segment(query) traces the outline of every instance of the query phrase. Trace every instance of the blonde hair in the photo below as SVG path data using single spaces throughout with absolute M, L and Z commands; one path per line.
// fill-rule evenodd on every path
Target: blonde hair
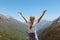
M 30 21 L 34 21 L 35 17 L 34 16 L 30 16 Z M 32 29 L 32 25 L 30 25 L 30 29 Z M 32 23 L 33 25 L 33 22 Z
M 33 16 L 29 16 L 31 17 L 29 18 L 34 20 L 36 18 Z

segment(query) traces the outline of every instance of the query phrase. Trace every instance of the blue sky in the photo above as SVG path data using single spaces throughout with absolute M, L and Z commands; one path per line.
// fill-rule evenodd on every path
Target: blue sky
M 42 13 L 44 9 L 47 9 L 47 11 L 43 18 L 44 19 L 51 21 L 59 17 L 60 15 L 60 0 L 0 0 L 0 14 L 2 14 L 10 16 L 18 20 L 23 21 L 22 17 L 18 14 L 19 11 L 23 12 L 23 15 L 28 19 L 30 15 L 32 15 L 36 17 L 36 19 L 39 18 Z

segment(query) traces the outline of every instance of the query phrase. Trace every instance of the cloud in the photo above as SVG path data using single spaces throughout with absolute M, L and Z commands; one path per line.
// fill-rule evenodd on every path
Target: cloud
M 0 10 L 9 10 L 7 8 L 3 7 L 1 7 Z
M 0 8 L 3 10 L 7 10 L 7 8 Z

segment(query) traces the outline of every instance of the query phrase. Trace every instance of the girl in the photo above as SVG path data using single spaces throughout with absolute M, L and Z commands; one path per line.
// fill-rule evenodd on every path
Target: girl
M 46 11 L 47 10 L 44 10 L 42 15 L 38 18 L 37 22 L 33 22 L 35 21 L 35 17 L 34 16 L 30 16 L 30 18 L 28 22 L 24 16 L 23 16 L 21 12 L 19 13 L 26 22 L 28 25 L 28 38 L 29 36 L 28 40 L 38 40 L 37 34 L 36 31 L 36 24 L 38 24 L 42 18 Z

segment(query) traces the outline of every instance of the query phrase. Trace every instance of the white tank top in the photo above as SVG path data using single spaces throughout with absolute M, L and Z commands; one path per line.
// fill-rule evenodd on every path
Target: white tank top
M 36 31 L 36 27 L 37 25 L 36 20 L 32 26 L 32 29 L 30 29 L 31 22 L 29 21 L 27 22 L 28 28 L 28 33 L 35 33 L 36 40 L 38 40 L 37 34 Z
M 28 33 L 31 33 L 36 32 L 36 25 L 38 25 L 34 22 L 32 26 L 32 29 L 30 29 L 31 22 L 29 21 L 27 22 L 28 28 Z

